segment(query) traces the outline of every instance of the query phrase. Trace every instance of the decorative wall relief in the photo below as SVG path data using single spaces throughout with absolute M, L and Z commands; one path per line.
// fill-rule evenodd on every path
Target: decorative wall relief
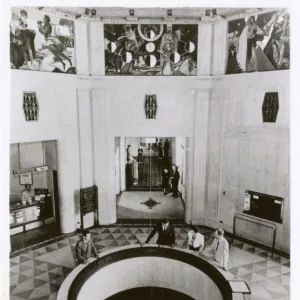
M 156 119 L 157 105 L 156 95 L 146 95 L 145 98 L 145 109 L 146 119 Z
M 276 92 L 272 92 L 274 93 L 265 93 L 265 95 L 262 107 L 263 122 L 270 122 L 275 123 L 277 118 L 277 116 L 279 109 L 279 104 L 278 93 Z
M 182 25 L 176 24 L 126 24 L 122 25 L 118 24 L 104 24 L 105 50 L 105 75 L 197 75 L 197 54 L 198 24 L 193 24 Z
M 34 11 L 26 10 L 13 7 L 10 25 L 10 60 L 12 69 L 16 69 L 41 71 L 76 74 L 75 65 L 74 30 L 74 21 Z
M 255 15 L 242 19 L 234 20 L 229 22 L 228 37 L 228 55 L 227 74 L 246 72 L 265 71 L 281 70 L 290 68 L 290 18 L 286 9 Z
M 35 92 L 24 92 L 23 95 L 23 108 L 26 122 L 27 121 L 37 121 L 38 119 L 39 107 L 37 97 Z

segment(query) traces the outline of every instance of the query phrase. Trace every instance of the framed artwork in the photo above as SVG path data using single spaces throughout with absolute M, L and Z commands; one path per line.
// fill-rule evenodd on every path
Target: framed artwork
M 23 185 L 32 185 L 33 182 L 32 177 L 32 173 L 23 173 L 25 174 L 20 174 L 20 184 Z

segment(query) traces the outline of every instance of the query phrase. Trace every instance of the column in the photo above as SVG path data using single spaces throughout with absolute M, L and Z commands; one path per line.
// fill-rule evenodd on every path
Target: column
M 198 43 L 197 50 L 198 48 L 197 63 L 197 75 L 199 76 L 204 75 L 208 76 L 211 75 L 211 69 L 212 47 L 212 28 L 213 24 L 211 23 L 200 23 L 198 26 Z
M 119 194 L 121 190 L 120 179 L 120 146 L 118 145 L 115 150 L 115 179 L 116 195 L 118 195 Z
M 215 24 L 213 26 L 213 40 L 212 53 L 213 57 L 212 58 L 212 75 L 224 75 L 226 70 L 227 58 L 227 37 L 228 25 L 227 21 L 223 19 L 218 19 L 220 20 L 216 20 Z
M 124 137 L 120 137 L 120 174 L 121 186 L 121 190 L 122 192 L 126 190 L 126 184 L 125 171 L 126 161 L 125 144 L 125 139 Z
M 91 21 L 89 24 L 89 37 L 88 42 L 89 40 L 90 69 L 90 73 L 93 75 L 105 75 L 105 71 L 104 50 L 104 30 L 103 23 L 100 21 Z
M 193 223 L 199 224 L 203 223 L 204 204 L 206 177 L 207 146 L 207 134 L 208 112 L 210 96 L 210 90 L 197 90 L 195 99 L 194 104 L 194 124 L 193 163 L 193 180 L 192 193 L 193 197 L 191 218 Z
M 79 163 L 73 163 L 79 161 L 78 140 L 78 134 L 76 129 L 69 126 L 61 130 L 61 138 L 57 141 L 58 159 L 58 174 L 59 196 L 60 229 L 63 234 L 74 232 L 76 229 L 76 216 L 79 215 L 79 200 L 78 195 L 76 195 L 80 183 L 79 176 L 80 178 Z
M 93 137 L 92 134 L 91 119 L 92 117 L 91 112 L 91 108 L 90 91 L 87 89 L 83 90 L 77 90 L 78 120 L 79 148 L 80 156 L 80 187 L 84 188 L 93 186 L 94 179 L 93 178 L 94 171 L 94 167 L 92 141 Z M 84 218 L 84 227 L 86 228 L 90 227 L 94 225 L 94 213 L 92 212 L 85 215 Z
M 95 161 L 94 163 L 95 167 L 95 183 L 98 187 L 98 195 L 99 221 L 100 225 L 108 225 L 116 222 L 116 205 L 115 184 L 114 155 L 114 138 L 109 130 L 109 111 L 105 91 L 106 90 L 92 90 L 92 107 L 94 140 L 93 147 L 94 145 Z
M 75 21 L 75 43 L 76 65 L 76 73 L 82 75 L 88 75 L 89 73 L 89 62 L 88 41 L 88 34 L 87 21 L 79 19 Z
M 194 162 L 193 153 L 194 155 L 193 148 L 194 138 L 188 137 L 186 143 L 186 166 L 187 164 L 186 170 L 185 199 L 185 223 L 190 224 L 192 220 L 191 219 L 192 212 L 193 206 L 192 208 L 193 196 L 193 179 L 194 165 L 193 167 Z
M 216 91 L 218 92 L 213 91 L 209 106 L 208 133 L 207 147 L 207 151 L 206 180 L 207 180 L 205 190 L 204 220 L 204 224 L 211 227 L 218 227 L 218 212 L 219 192 L 219 188 L 221 165 L 221 154 L 223 135 L 223 106 L 224 100 L 222 92 Z

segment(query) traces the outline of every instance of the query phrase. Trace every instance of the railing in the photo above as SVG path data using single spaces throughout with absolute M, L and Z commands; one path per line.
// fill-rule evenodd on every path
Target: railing
M 123 260 L 141 257 L 158 257 L 176 260 L 187 264 L 205 273 L 218 287 L 222 295 L 224 300 L 232 300 L 236 298 L 233 295 L 233 290 L 228 279 L 213 265 L 208 260 L 179 249 L 174 249 L 166 247 L 150 246 L 141 247 L 137 246 L 135 247 L 129 246 L 128 248 L 122 249 L 105 255 L 95 260 L 81 270 L 73 280 L 69 289 L 67 299 L 70 300 L 76 300 L 79 293 L 84 283 L 93 275 L 98 271 L 109 265 Z M 243 294 L 239 295 L 243 297 Z
M 245 221 L 259 225 L 264 226 L 273 230 L 273 237 L 272 244 L 271 257 L 273 258 L 275 248 L 276 238 L 276 232 L 277 228 L 276 225 L 270 222 L 252 217 L 247 215 L 248 216 L 246 216 L 242 214 L 237 214 L 234 216 L 233 223 L 233 239 L 237 236 L 236 233 L 236 219 L 244 220 Z

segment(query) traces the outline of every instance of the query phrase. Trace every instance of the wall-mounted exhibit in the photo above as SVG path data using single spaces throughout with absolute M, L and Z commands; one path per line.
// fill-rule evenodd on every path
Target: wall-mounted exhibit
M 254 15 L 243 18 L 230 21 L 228 25 L 228 53 L 227 74 L 232 74 L 245 72 L 266 71 L 290 69 L 290 18 L 285 9 L 282 10 Z
M 76 74 L 75 61 L 74 30 L 74 20 L 66 19 L 53 15 L 49 15 L 45 13 L 17 8 L 13 8 L 12 11 L 10 26 L 10 56 L 11 68 L 15 69 L 41 71 Z
M 197 48 L 198 24 L 191 25 L 169 24 L 104 24 L 105 50 L 105 74 L 110 75 L 196 75 L 197 63 Z

